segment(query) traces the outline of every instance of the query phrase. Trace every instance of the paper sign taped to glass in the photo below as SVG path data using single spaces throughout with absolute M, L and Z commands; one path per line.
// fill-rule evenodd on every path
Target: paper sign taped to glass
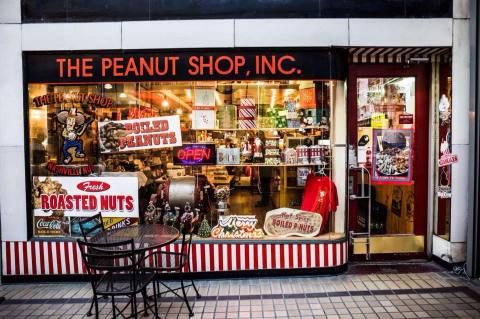
M 270 236 L 283 237 L 299 236 L 300 237 L 315 237 L 320 233 L 322 222 L 322 215 L 306 211 L 289 208 L 280 208 L 267 212 L 266 217 L 265 216 L 264 229 L 265 233 Z

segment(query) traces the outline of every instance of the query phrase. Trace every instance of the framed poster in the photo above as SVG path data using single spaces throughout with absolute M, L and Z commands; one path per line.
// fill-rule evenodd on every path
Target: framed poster
M 372 184 L 412 184 L 412 171 L 413 131 L 410 129 L 373 129 L 373 151 L 372 180 Z

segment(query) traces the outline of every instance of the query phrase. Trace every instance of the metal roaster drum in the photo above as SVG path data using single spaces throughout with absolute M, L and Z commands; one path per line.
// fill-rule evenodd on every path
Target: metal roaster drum
M 188 201 L 193 207 L 197 206 L 200 202 L 206 200 L 203 195 L 204 191 L 203 187 L 205 186 L 205 180 L 204 176 L 182 176 L 178 177 L 173 177 L 167 180 L 163 185 L 163 193 L 165 200 L 169 203 L 170 207 L 178 207 L 183 208 Z

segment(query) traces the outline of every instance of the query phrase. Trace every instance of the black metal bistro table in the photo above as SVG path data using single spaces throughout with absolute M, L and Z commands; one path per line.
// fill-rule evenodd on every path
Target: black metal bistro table
M 179 238 L 180 233 L 176 228 L 169 226 L 157 224 L 140 224 L 117 229 L 104 231 L 91 238 L 91 243 L 103 243 L 107 242 L 112 243 L 128 240 L 133 238 L 136 249 L 139 253 L 145 253 L 146 251 L 162 247 L 173 242 Z
M 90 242 L 95 243 L 111 243 L 120 242 L 132 239 L 134 240 L 135 250 L 139 259 L 144 259 L 150 249 L 151 250 L 160 248 L 173 242 L 179 238 L 180 233 L 176 228 L 169 226 L 157 224 L 142 224 L 140 225 L 136 225 L 110 230 L 102 231 L 90 239 Z M 146 293 L 141 292 L 144 299 L 145 315 L 149 314 L 147 313 L 145 300 L 148 298 Z

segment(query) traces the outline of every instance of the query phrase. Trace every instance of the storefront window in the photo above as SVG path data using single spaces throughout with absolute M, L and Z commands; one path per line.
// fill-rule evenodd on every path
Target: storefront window
M 82 84 L 29 84 L 28 90 L 30 170 L 32 179 L 33 236 L 79 237 L 78 220 L 98 212 L 104 215 L 106 227 L 121 227 L 132 224 L 156 222 L 177 225 L 185 211 L 199 216 L 201 222 L 196 237 L 213 239 L 312 239 L 339 239 L 344 237 L 344 229 L 335 229 L 335 218 L 345 219 L 345 212 L 336 210 L 340 200 L 332 176 L 333 170 L 346 167 L 333 167 L 330 134 L 337 81 L 312 81 L 279 80 L 275 81 L 224 81 L 138 82 Z M 359 109 L 359 117 L 366 111 L 385 115 L 389 129 L 413 129 L 412 94 L 392 92 L 406 101 L 401 109 Z M 390 91 L 397 86 L 411 89 L 414 79 L 397 79 L 394 84 L 381 84 Z M 412 114 L 412 124 L 398 123 L 399 114 Z M 383 194 L 398 186 L 380 186 L 377 197 Z M 414 186 L 401 186 L 406 201 Z M 391 230 L 397 232 L 411 232 L 407 222 L 406 229 Z M 367 95 L 367 102 L 378 97 Z M 368 79 L 365 87 L 372 88 Z

